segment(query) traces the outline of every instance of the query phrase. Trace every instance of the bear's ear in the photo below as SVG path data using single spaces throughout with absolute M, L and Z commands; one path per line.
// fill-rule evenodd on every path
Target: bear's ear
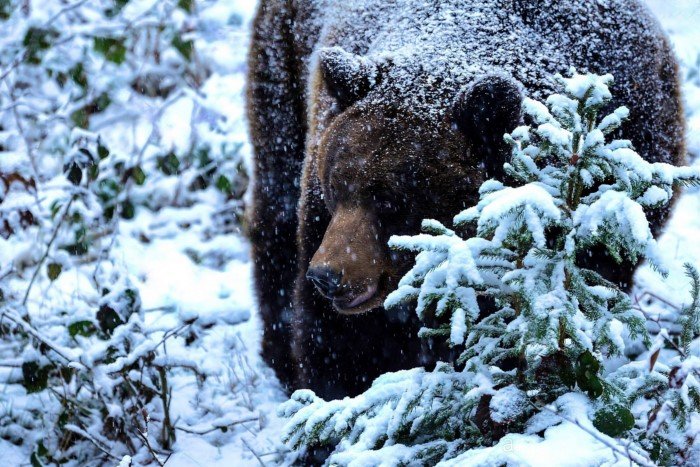
M 322 77 L 328 90 L 333 97 L 337 99 L 341 109 L 345 109 L 365 97 L 378 81 L 379 77 L 378 67 L 368 59 L 349 53 L 338 47 L 322 49 L 319 53 L 319 64 Z
M 510 147 L 504 140 L 503 135 L 515 129 L 521 118 L 522 95 L 520 86 L 509 78 L 497 75 L 490 75 L 479 79 L 460 95 L 456 103 L 451 116 L 452 124 L 465 135 L 470 145 L 473 156 L 485 164 L 487 178 L 501 178 L 503 174 L 503 164 L 509 159 Z

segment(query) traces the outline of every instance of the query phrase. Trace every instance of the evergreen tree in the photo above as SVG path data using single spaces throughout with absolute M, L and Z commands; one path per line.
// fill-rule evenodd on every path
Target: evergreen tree
M 421 336 L 441 338 L 463 350 L 455 365 L 441 363 L 433 373 L 418 369 L 381 376 L 366 393 L 352 399 L 324 402 L 309 391 L 297 391 L 280 412 L 289 419 L 284 438 L 293 448 L 321 444 L 336 444 L 328 463 L 345 465 L 351 459 L 391 459 L 390 463 L 422 462 L 429 464 L 455 457 L 476 445 L 490 445 L 508 432 L 521 432 L 534 425 L 543 429 L 557 422 L 547 418 L 543 407 L 565 413 L 575 393 L 583 393 L 596 412 L 593 423 L 597 431 L 618 437 L 633 427 L 635 421 L 628 407 L 631 399 L 620 378 L 608 379 L 601 371 L 603 359 L 624 352 L 624 333 L 649 343 L 643 314 L 632 306 L 629 296 L 595 271 L 584 267 L 580 259 L 593 246 L 603 246 L 615 262 L 646 260 L 663 274 L 665 270 L 649 227 L 647 212 L 668 205 L 676 187 L 700 183 L 700 173 L 694 169 L 644 161 L 627 140 L 605 140 L 629 116 L 624 106 L 599 120 L 598 114 L 611 100 L 612 75 L 575 74 L 570 78 L 557 77 L 564 92 L 550 96 L 545 104 L 526 98 L 522 109 L 534 126 L 520 126 L 504 137 L 513 147 L 511 162 L 504 165 L 509 183 L 489 179 L 481 186 L 479 204 L 456 215 L 455 225 L 476 225 L 476 236 L 465 239 L 435 220 L 423 221 L 423 235 L 392 237 L 391 247 L 417 253 L 415 264 L 384 303 L 387 308 L 415 299 L 419 318 L 439 324 L 421 329 Z M 692 306 L 685 319 L 697 333 L 697 311 Z M 647 457 L 639 447 L 630 450 L 642 460 Z M 690 405 L 686 397 L 667 396 L 676 401 Z M 690 362 L 675 373 L 689 374 Z M 658 416 L 672 409 L 663 403 Z M 695 385 L 686 377 L 683 384 Z

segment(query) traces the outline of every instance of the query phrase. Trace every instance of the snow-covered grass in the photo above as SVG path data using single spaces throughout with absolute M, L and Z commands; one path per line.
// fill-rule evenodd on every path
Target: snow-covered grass
M 156 213 L 141 209 L 133 220 L 123 223 L 112 253 L 138 282 L 146 323 L 169 330 L 178 317 L 199 317 L 202 333 L 196 349 L 175 340 L 168 349 L 170 357 L 186 361 L 212 376 L 203 389 L 198 389 L 196 378 L 186 371 L 178 372 L 172 380 L 172 416 L 192 431 L 205 430 L 240 420 L 249 420 L 226 431 L 216 430 L 204 435 L 180 431 L 167 466 L 243 466 L 275 463 L 276 453 L 283 449 L 279 438 L 283 422 L 277 417 L 276 407 L 286 399 L 273 375 L 259 357 L 261 328 L 254 304 L 248 246 L 239 231 L 211 237 L 211 227 L 218 213 L 217 199 L 205 198 L 191 207 L 164 209 Z M 227 116 L 228 141 L 245 141 L 243 78 L 247 36 L 244 28 L 234 28 L 225 21 L 236 12 L 247 26 L 256 5 L 253 0 L 220 1 L 199 18 L 208 24 L 208 32 L 196 46 L 216 66 L 198 95 L 205 107 Z M 506 435 L 495 447 L 478 449 L 454 465 L 629 465 L 629 460 L 586 432 L 586 426 L 566 423 L 548 429 L 544 438 L 524 435 Z M 677 203 L 667 229 L 658 243 L 662 255 L 670 266 L 669 278 L 663 281 L 646 265 L 636 275 L 633 295 L 647 311 L 662 315 L 688 301 L 688 283 L 682 263 L 700 264 L 700 191 L 687 191 Z M 692 67 L 700 68 L 700 3 L 696 0 L 646 0 L 668 32 L 689 79 L 683 87 L 688 113 L 689 151 L 700 156 L 700 78 L 692 78 Z M 63 276 L 53 283 L 34 289 L 32 302 L 39 317 L 48 317 L 40 311 L 48 305 L 71 307 L 81 290 L 90 289 L 77 274 Z M 191 130 L 188 120 L 179 117 L 191 113 L 191 104 L 184 100 L 170 107 L 162 119 L 164 139 L 174 146 L 184 145 Z M 111 126 L 103 134 L 110 146 L 117 149 L 129 142 L 141 145 L 151 132 L 148 109 L 135 109 L 143 117 L 139 125 Z M 6 465 L 27 465 L 30 453 L 26 447 L 18 447 L 0 439 L 0 457 Z M 0 389 L 14 405 L 23 405 L 23 392 L 6 385 Z M 18 380 L 18 368 L 0 368 L 3 380 Z M 18 252 L 0 251 L 1 266 Z M 569 416 L 572 421 L 589 419 L 574 410 Z M 242 149 L 244 156 L 250 156 L 247 144 Z M 375 465 L 378 460 L 366 459 L 368 465 Z M 585 405 L 568 404 L 585 410 Z M 150 242 L 140 241 L 142 233 Z

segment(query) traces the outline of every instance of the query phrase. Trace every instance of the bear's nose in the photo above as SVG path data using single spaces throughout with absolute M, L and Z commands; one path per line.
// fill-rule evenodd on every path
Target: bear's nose
M 340 287 L 343 275 L 327 267 L 311 267 L 307 272 L 306 276 L 318 289 L 326 297 L 332 298 Z

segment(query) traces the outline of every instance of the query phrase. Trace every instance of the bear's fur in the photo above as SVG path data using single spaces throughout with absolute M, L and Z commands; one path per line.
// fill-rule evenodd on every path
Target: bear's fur
M 631 119 L 619 130 L 646 160 L 681 164 L 684 152 L 684 128 L 676 63 L 666 38 L 642 2 L 633 0 L 261 0 L 253 31 L 249 65 L 248 112 L 255 158 L 253 200 L 249 214 L 257 295 L 264 325 L 263 356 L 288 388 L 309 387 L 326 399 L 359 393 L 380 373 L 429 363 L 429 354 L 415 335 L 420 325 L 410 309 L 385 311 L 380 305 L 411 263 L 411 258 L 388 251 L 385 243 L 392 234 L 418 233 L 421 218 L 435 218 L 447 223 L 457 212 L 476 203 L 478 186 L 488 177 L 499 177 L 509 151 L 501 136 L 521 122 L 520 105 L 524 94 L 541 100 L 556 89 L 553 74 L 567 74 L 573 65 L 579 72 L 612 73 L 615 78 L 613 106 L 628 105 Z M 601 251 L 593 251 L 588 261 L 610 279 L 628 287 L 635 265 L 615 266 Z M 667 211 L 652 213 L 656 232 L 663 225 Z

